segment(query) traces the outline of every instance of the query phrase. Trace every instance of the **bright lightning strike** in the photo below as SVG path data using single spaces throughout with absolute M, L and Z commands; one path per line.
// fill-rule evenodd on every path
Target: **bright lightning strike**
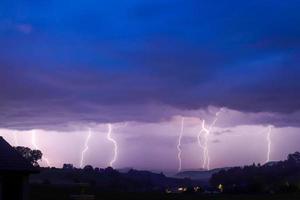
M 31 141 L 32 145 L 35 150 L 39 149 L 37 144 L 36 141 L 36 131 L 34 130 L 32 130 L 31 137 Z M 45 161 L 48 167 L 50 167 L 50 163 L 48 159 L 44 156 L 43 155 L 42 160 L 44 160 Z
M 38 149 L 36 142 L 36 132 L 34 129 L 31 134 L 31 142 L 32 144 L 34 149 Z
M 112 138 L 111 133 L 112 135 L 112 124 L 108 124 L 108 128 L 107 139 L 108 140 L 113 143 L 114 147 L 114 152 L 113 157 L 109 164 L 110 167 L 114 167 L 113 166 L 117 159 L 118 151 L 118 146 L 116 140 Z
M 198 138 L 198 144 L 203 151 L 203 163 L 202 168 L 204 169 L 208 169 L 209 171 L 209 165 L 210 161 L 208 147 L 208 138 L 210 133 L 209 128 L 208 130 L 205 126 L 205 120 L 203 120 L 202 123 L 202 128 L 198 135 L 197 140 Z M 202 145 L 201 140 L 200 138 L 203 133 L 203 135 L 204 141 Z
M 81 153 L 80 167 L 82 168 L 84 164 L 84 160 L 85 154 L 87 151 L 89 147 L 88 144 L 89 146 L 89 141 L 92 134 L 91 132 L 92 132 L 90 128 L 89 129 L 88 134 L 85 140 L 84 147 L 84 148 Z
M 48 167 L 50 167 L 50 163 L 48 159 L 44 156 L 43 160 L 45 161 Z
M 181 146 L 181 142 L 183 134 L 184 124 L 184 118 L 182 118 L 181 125 L 181 130 L 179 135 L 177 147 L 178 152 L 178 156 L 177 154 L 179 164 L 178 168 L 178 172 L 180 172 L 182 169 L 182 161 L 181 157 L 182 151 Z
M 14 145 L 16 146 L 20 146 L 19 145 L 17 134 L 16 132 L 13 132 Z
M 202 168 L 205 169 L 209 170 L 210 168 L 210 160 L 208 143 L 210 134 L 212 129 L 216 123 L 218 119 L 218 117 L 221 113 L 223 110 L 223 108 L 221 108 L 215 115 L 215 119 L 207 129 L 205 120 L 202 121 L 202 127 L 199 133 L 198 134 L 197 139 L 199 147 L 202 149 L 203 153 L 203 163 Z M 203 135 L 203 139 L 204 141 L 205 142 L 201 143 L 201 135 Z
M 270 162 L 270 158 L 271 150 L 272 142 L 271 138 L 272 126 L 268 126 L 268 131 L 266 136 L 267 140 L 267 158 L 265 163 L 266 163 Z

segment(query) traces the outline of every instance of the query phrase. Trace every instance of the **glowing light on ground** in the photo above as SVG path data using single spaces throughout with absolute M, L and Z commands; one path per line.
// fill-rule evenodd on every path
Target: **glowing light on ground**
M 178 140 L 177 148 L 178 152 L 178 156 L 177 154 L 179 164 L 178 168 L 178 172 L 180 172 L 182 169 L 182 160 L 181 156 L 182 152 L 181 146 L 181 142 L 183 134 L 184 124 L 184 118 L 182 118 L 181 124 L 181 128 Z
M 112 137 L 112 124 L 108 124 L 108 127 L 107 140 L 113 143 L 114 148 L 113 152 L 114 151 L 113 157 L 111 161 L 109 162 L 109 166 L 112 167 L 113 167 L 115 162 L 116 162 L 118 154 L 118 145 L 115 139 L 113 138 Z
M 34 149 L 37 150 L 39 149 L 36 141 L 36 131 L 34 130 L 32 130 L 31 135 L 31 142 Z M 50 167 L 50 163 L 47 157 L 43 155 L 42 157 L 42 161 L 46 161 L 45 162 L 48 167 Z
M 85 159 L 85 155 L 89 148 L 89 141 L 92 133 L 90 132 L 92 132 L 90 128 L 89 127 L 88 134 L 86 137 L 84 145 L 84 148 L 81 153 L 80 166 L 82 168 L 84 164 Z
M 211 131 L 214 127 L 217 121 L 219 116 L 223 111 L 225 109 L 221 108 L 215 115 L 215 117 L 213 121 L 209 127 L 207 129 L 206 125 L 206 121 L 204 120 L 203 119 L 202 124 L 200 132 L 199 132 L 197 137 L 198 145 L 202 150 L 203 154 L 203 161 L 202 168 L 205 169 L 210 170 L 210 160 L 209 147 L 208 140 L 209 142 L 209 137 L 211 133 Z M 201 136 L 203 136 L 203 142 L 201 142 Z

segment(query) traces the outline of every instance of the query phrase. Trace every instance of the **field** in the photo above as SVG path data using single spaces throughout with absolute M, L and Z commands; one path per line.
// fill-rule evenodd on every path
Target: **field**
M 168 200 L 199 200 L 197 199 L 206 200 L 300 200 L 300 194 L 274 195 L 221 195 L 223 194 L 215 195 L 188 194 L 172 194 L 150 193 L 116 193 L 114 192 L 108 193 L 85 191 L 86 194 L 91 194 L 95 195 L 95 200 L 126 200 L 124 199 L 133 200 L 163 200 L 161 199 Z M 81 192 L 79 188 L 74 188 L 52 187 L 32 187 L 30 194 L 30 200 L 70 200 L 70 195 L 74 194 L 78 194 Z

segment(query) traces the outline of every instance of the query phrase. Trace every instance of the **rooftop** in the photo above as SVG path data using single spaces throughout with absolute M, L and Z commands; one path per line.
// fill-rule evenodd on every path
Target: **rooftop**
M 0 137 L 0 173 L 3 172 L 15 172 L 30 173 L 34 173 L 39 171 L 36 168 L 31 165 L 31 163 L 24 158 L 2 137 Z

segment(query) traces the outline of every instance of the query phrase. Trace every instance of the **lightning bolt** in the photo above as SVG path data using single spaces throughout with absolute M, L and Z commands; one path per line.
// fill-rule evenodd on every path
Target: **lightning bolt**
M 19 146 L 19 144 L 17 134 L 16 132 L 13 132 L 13 137 L 15 146 Z
M 208 143 L 208 139 L 210 132 L 205 126 L 205 120 L 203 120 L 202 123 L 202 128 L 199 133 L 197 138 L 199 147 L 203 150 L 203 163 L 202 168 L 205 169 L 209 169 L 209 163 L 210 157 L 209 159 Z M 204 140 L 203 145 L 201 142 L 201 135 L 203 135 Z
M 90 128 L 89 128 L 87 137 L 86 137 L 84 145 L 84 148 L 81 153 L 80 167 L 82 168 L 84 164 L 84 160 L 85 154 L 89 148 L 89 141 L 92 134 L 91 132 L 92 132 Z
M 31 142 L 34 149 L 37 150 L 39 149 L 36 141 L 36 131 L 34 130 L 32 130 L 31 135 Z M 50 167 L 50 163 L 48 159 L 43 154 L 42 161 L 43 159 L 46 163 L 48 167 Z
M 113 143 L 114 147 L 114 152 L 113 157 L 109 164 L 110 167 L 114 167 L 113 166 L 117 159 L 118 153 L 118 145 L 115 139 L 113 139 L 111 133 L 112 135 L 112 124 L 108 124 L 108 127 L 107 140 Z
M 272 142 L 271 138 L 272 126 L 270 126 L 272 125 L 268 126 L 268 131 L 266 136 L 267 142 L 267 158 L 265 162 L 266 163 L 270 162 L 270 158 L 271 150 Z
M 38 149 L 36 142 L 36 131 L 34 130 L 32 130 L 31 137 L 31 142 L 34 149 Z
M 206 125 L 206 121 L 204 120 L 203 119 L 201 128 L 202 127 L 200 131 L 197 136 L 198 146 L 202 149 L 203 153 L 203 163 L 202 168 L 205 169 L 209 170 L 210 168 L 210 162 L 209 149 L 208 144 L 209 138 L 211 131 L 216 123 L 218 119 L 218 116 L 222 113 L 224 108 L 221 108 L 215 115 L 215 117 L 213 121 L 209 127 L 207 129 Z M 203 135 L 203 139 L 204 141 L 205 142 L 201 143 L 201 135 Z
M 178 152 L 178 156 L 177 154 L 179 164 L 178 168 L 178 172 L 180 172 L 182 169 L 182 161 L 181 157 L 182 151 L 181 146 L 181 142 L 183 134 L 184 124 L 184 118 L 182 118 L 181 125 L 181 130 L 179 135 L 177 147 Z

